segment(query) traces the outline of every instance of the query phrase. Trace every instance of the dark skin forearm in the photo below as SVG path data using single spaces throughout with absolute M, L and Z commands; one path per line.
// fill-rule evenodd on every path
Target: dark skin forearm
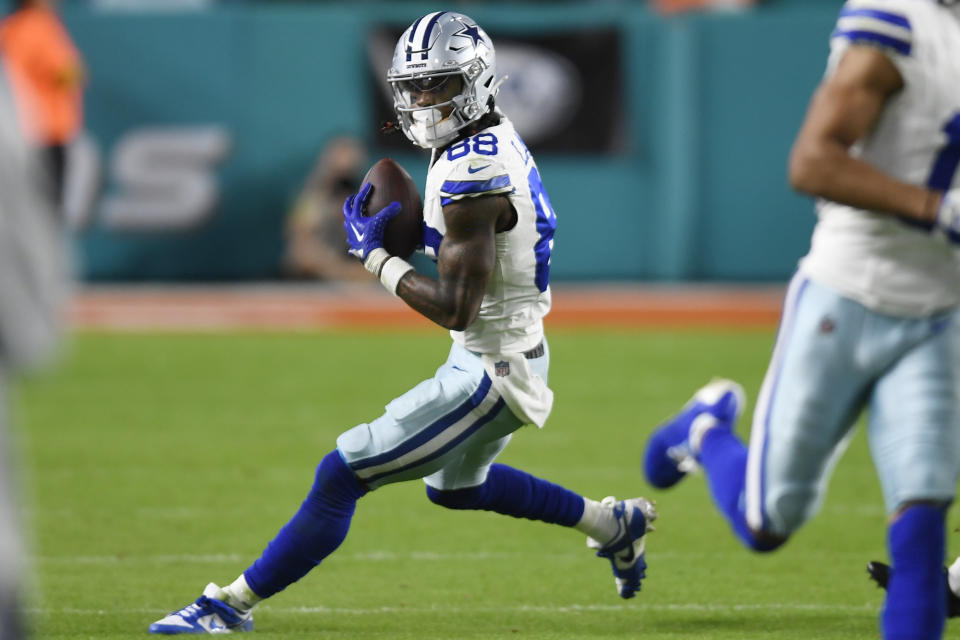
M 817 91 L 812 100 L 805 120 L 792 149 L 789 170 L 791 185 L 799 191 L 858 208 L 884 212 L 924 222 L 932 222 L 941 196 L 921 186 L 907 184 L 891 177 L 850 154 L 850 147 L 875 127 L 888 100 L 903 88 L 903 81 L 898 70 L 882 51 L 866 46 L 853 46 L 845 54 L 834 73 Z
M 441 246 L 438 261 L 438 280 L 411 271 L 399 281 L 396 294 L 412 308 L 440 326 L 449 329 L 462 330 L 476 319 L 489 276 L 492 271 L 493 251 L 483 246 L 471 246 L 459 243 L 449 247 Z
M 396 292 L 410 307 L 444 328 L 462 331 L 475 320 L 495 264 L 495 233 L 512 214 L 511 206 L 506 196 L 490 196 L 451 203 L 443 209 L 446 232 L 438 254 L 438 276 L 436 280 L 412 271 L 403 276 L 398 284 Z

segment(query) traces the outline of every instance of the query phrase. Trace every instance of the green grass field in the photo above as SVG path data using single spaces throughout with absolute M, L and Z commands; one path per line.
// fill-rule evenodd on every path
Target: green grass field
M 866 580 L 865 561 L 884 557 L 884 509 L 861 431 L 837 469 L 824 510 L 778 553 L 757 557 L 740 548 L 710 504 L 703 477 L 690 478 L 669 492 L 646 487 L 638 466 L 645 435 L 713 374 L 736 377 L 755 395 L 772 345 L 773 332 L 551 332 L 551 385 L 557 394 L 554 412 L 545 430 L 523 428 L 499 459 L 593 497 L 642 495 L 657 499 L 661 518 L 648 542 L 648 577 L 638 598 L 625 602 L 616 596 L 607 561 L 595 558 L 575 531 L 486 513 L 446 511 L 427 502 L 421 482 L 386 487 L 361 500 L 347 542 L 308 577 L 260 606 L 256 616 L 257 638 L 460 638 L 876 638 L 881 593 Z M 227 583 L 242 571 L 298 506 L 309 487 L 315 466 L 342 430 L 379 415 L 385 403 L 430 375 L 445 357 L 450 341 L 441 333 L 359 333 L 180 335 L 83 335 L 75 338 L 58 371 L 23 384 L 17 394 L 34 577 L 28 605 L 36 638 L 142 638 L 151 621 L 194 600 L 208 581 Z

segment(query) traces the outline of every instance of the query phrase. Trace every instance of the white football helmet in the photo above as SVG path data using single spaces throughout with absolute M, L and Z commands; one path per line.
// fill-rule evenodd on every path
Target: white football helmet
M 454 140 L 461 129 L 481 118 L 489 109 L 489 98 L 495 95 L 500 83 L 495 81 L 495 54 L 492 41 L 472 19 L 460 13 L 440 11 L 427 14 L 416 21 L 403 33 L 396 46 L 391 67 L 386 75 L 394 94 L 394 105 L 402 130 L 413 143 L 424 148 L 438 148 Z M 423 93 L 435 93 L 448 99 L 436 104 L 417 106 L 417 100 Z

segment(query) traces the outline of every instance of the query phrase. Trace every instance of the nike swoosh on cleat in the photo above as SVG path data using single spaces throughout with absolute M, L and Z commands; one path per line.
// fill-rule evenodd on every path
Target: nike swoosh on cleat
M 209 615 L 198 619 L 198 624 L 203 628 L 212 633 L 226 630 L 225 626 L 217 622 L 214 615 Z
M 488 164 L 478 168 L 469 167 L 468 166 L 467 171 L 469 174 L 473 174 L 481 171 L 488 168 L 493 165 Z

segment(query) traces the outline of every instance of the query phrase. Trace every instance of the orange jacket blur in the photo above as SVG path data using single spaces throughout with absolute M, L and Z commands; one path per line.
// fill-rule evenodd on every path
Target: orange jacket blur
M 82 88 L 84 81 L 83 63 L 78 52 L 56 13 L 46 8 L 32 7 L 18 10 L 0 22 L 0 50 L 26 137 L 33 143 L 46 146 L 67 144 L 82 128 Z
M 757 0 L 653 0 L 653 4 L 657 10 L 663 13 L 670 14 L 696 10 L 745 7 L 755 4 Z

